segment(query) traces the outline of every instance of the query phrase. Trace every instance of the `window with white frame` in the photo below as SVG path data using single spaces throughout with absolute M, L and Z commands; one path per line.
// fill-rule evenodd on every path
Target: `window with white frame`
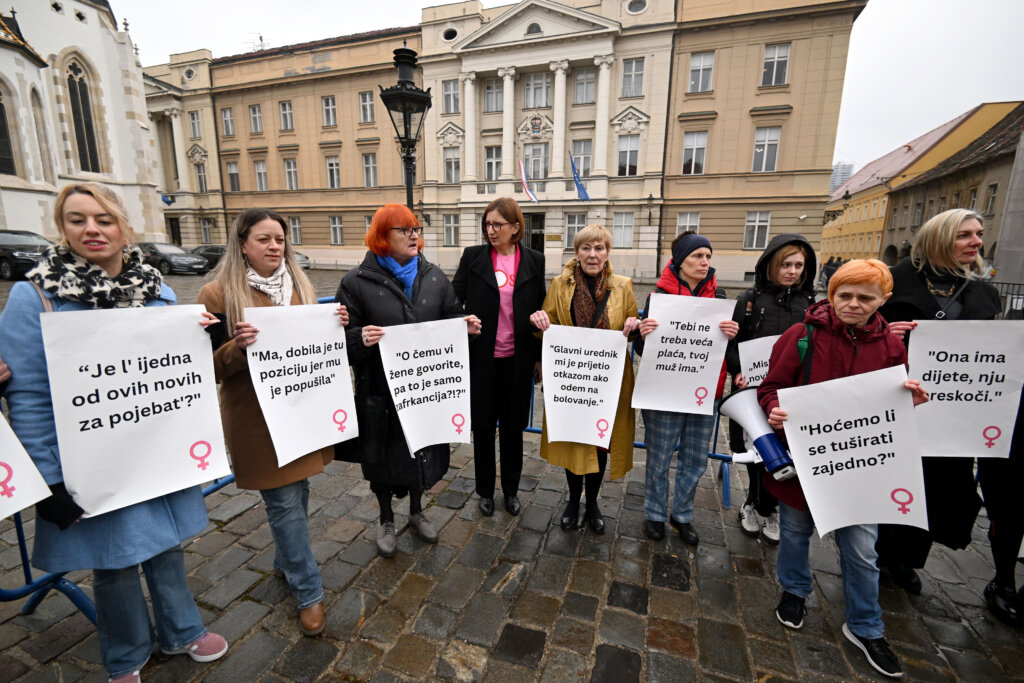
M 204 217 L 200 219 L 201 237 L 201 241 L 203 244 L 212 242 L 212 233 L 214 225 L 214 220 L 211 218 Z
M 551 81 L 551 74 L 548 72 L 527 74 L 525 81 L 525 108 L 542 108 L 550 106 Z
M 500 176 L 502 171 L 501 152 L 501 145 L 497 146 L 485 146 L 485 180 L 489 182 L 496 182 Z
M 191 138 L 197 138 L 201 137 L 200 111 L 189 111 L 188 114 L 189 117 L 190 133 Z
M 638 163 L 639 135 L 620 135 L 618 139 L 619 144 L 618 161 L 618 176 L 634 176 L 638 175 Z
M 643 92 L 644 58 L 623 59 L 623 72 L 622 97 L 625 98 L 642 96 Z
M 967 208 L 974 212 L 976 205 L 978 191 L 977 188 L 969 190 L 969 195 L 968 204 Z
M 690 53 L 690 68 L 689 93 L 709 92 L 713 89 L 712 84 L 714 56 L 714 52 L 710 51 L 706 52 Z
M 197 184 L 197 191 L 200 193 L 207 193 L 207 179 L 205 163 L 195 163 L 195 169 Z
M 296 159 L 285 159 L 284 164 L 286 187 L 287 190 L 298 190 L 297 165 Z
M 787 81 L 787 76 L 790 47 L 789 43 L 766 45 L 765 50 L 761 86 L 772 86 L 785 85 Z
M 459 214 L 443 214 L 443 225 L 444 231 L 443 242 L 443 246 L 448 247 L 459 246 Z
M 682 170 L 682 174 L 687 175 L 698 175 L 704 173 L 705 160 L 708 132 L 706 131 L 696 131 L 684 133 L 684 154 Z
M 947 206 L 947 197 L 943 195 L 940 199 L 939 204 L 938 213 L 942 213 L 946 210 Z
M 377 162 L 375 153 L 366 153 L 362 155 L 362 161 L 364 180 L 364 186 L 368 188 L 377 187 Z
M 326 159 L 327 185 L 329 189 L 340 189 L 340 165 L 338 156 L 328 156 Z
M 876 218 L 878 202 L 877 199 L 872 201 L 871 207 L 870 218 L 872 219 Z
M 767 243 L 770 221 L 770 212 L 764 211 L 756 211 L 752 212 L 747 212 L 744 232 L 743 249 L 764 249 Z
M 993 215 L 995 212 L 995 207 L 997 195 L 998 184 L 990 184 L 988 187 L 984 215 Z
M 263 132 L 261 104 L 249 105 L 251 133 L 258 134 Z
M 909 205 L 904 205 L 902 215 L 901 227 L 907 227 L 908 223 L 909 211 Z
M 700 232 L 700 212 L 677 212 L 676 235 L 689 231 Z
M 225 108 L 221 110 L 222 122 L 222 135 L 227 136 L 234 136 L 235 133 L 232 108 Z
M 360 114 L 360 123 L 369 123 L 374 122 L 375 118 L 373 91 L 359 92 Z
M 302 244 L 302 233 L 301 218 L 296 216 L 292 216 L 288 218 L 291 241 L 293 245 L 298 245 Z
M 343 223 L 342 216 L 337 215 L 329 216 L 330 240 L 332 245 L 343 245 Z
M 226 166 L 226 170 L 229 183 L 229 192 L 239 192 L 240 190 L 239 168 L 237 162 L 227 162 Z
M 778 151 L 781 132 L 781 127 L 756 127 L 754 146 L 752 172 L 772 172 L 776 170 Z
M 283 131 L 289 131 L 294 130 L 293 115 L 293 110 L 291 101 L 279 101 L 280 123 L 280 129 Z
M 458 80 L 446 80 L 442 82 L 442 114 L 454 114 L 459 113 L 459 84 Z
M 256 181 L 256 190 L 261 192 L 269 190 L 268 189 L 266 164 L 266 160 L 258 160 L 254 162 L 254 169 Z
M 572 159 L 581 178 L 589 177 L 591 173 L 592 151 L 592 140 L 587 139 L 575 140 L 572 143 Z
M 587 224 L 587 214 L 583 212 L 566 213 L 566 219 L 564 241 L 564 245 L 567 250 L 573 248 L 576 234 L 584 228 Z
M 613 219 L 613 247 L 630 248 L 633 246 L 634 212 L 614 212 Z
M 526 172 L 527 180 L 542 180 L 548 177 L 548 143 L 531 143 L 524 145 L 524 164 Z
M 323 126 L 333 126 L 337 125 L 337 118 L 336 99 L 334 95 L 322 96 Z
M 583 67 L 575 69 L 574 80 L 575 84 L 574 99 L 574 104 L 590 104 L 595 102 L 595 67 Z
M 931 218 L 934 214 L 934 199 L 929 199 L 927 203 L 927 207 L 926 220 Z
M 916 202 L 915 205 L 913 217 L 913 221 L 912 225 L 916 226 L 921 224 L 922 220 L 923 210 L 923 202 Z
M 485 80 L 485 103 L 484 112 L 497 112 L 503 110 L 503 84 L 500 79 L 493 78 Z
M 444 183 L 451 184 L 459 183 L 461 179 L 461 166 L 460 149 L 457 147 L 446 147 L 444 150 Z
M 373 217 L 372 215 L 365 215 L 364 217 L 365 229 L 369 230 L 371 226 Z
M 952 195 L 952 199 L 951 208 L 960 208 L 961 192 L 957 192 Z

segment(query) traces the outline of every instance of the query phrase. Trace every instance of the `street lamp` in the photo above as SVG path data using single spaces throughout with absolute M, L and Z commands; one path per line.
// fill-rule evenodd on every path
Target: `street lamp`
M 415 85 L 413 75 L 417 60 L 417 52 L 406 47 L 394 49 L 394 62 L 398 70 L 398 84 L 386 89 L 380 85 L 380 97 L 388 111 L 399 140 L 404 168 L 406 191 L 406 203 L 409 209 L 413 210 L 413 185 L 415 181 L 416 148 L 421 132 L 425 113 L 430 108 L 432 99 L 429 88 L 425 91 Z

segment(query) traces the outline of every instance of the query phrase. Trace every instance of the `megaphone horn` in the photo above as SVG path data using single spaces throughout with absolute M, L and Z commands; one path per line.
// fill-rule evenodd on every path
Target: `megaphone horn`
M 757 400 L 756 387 L 751 387 L 732 392 L 719 403 L 719 413 L 738 423 L 748 434 L 769 473 L 779 482 L 797 475 L 792 461 L 781 441 L 769 424 Z

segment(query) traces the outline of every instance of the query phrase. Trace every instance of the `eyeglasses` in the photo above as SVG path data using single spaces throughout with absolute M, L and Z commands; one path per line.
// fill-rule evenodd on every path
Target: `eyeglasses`
M 422 235 L 424 228 L 421 226 L 415 226 L 411 227 L 399 227 L 391 228 L 392 231 L 401 231 L 406 238 L 410 238 L 414 236 L 418 237 Z
M 483 225 L 485 229 L 493 229 L 500 230 L 506 226 L 514 224 L 509 222 L 484 222 Z

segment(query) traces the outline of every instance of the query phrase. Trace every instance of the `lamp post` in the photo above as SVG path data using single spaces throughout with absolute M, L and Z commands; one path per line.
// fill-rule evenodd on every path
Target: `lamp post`
M 404 169 L 406 192 L 406 203 L 409 209 L 413 211 L 413 185 L 415 181 L 416 155 L 416 147 L 420 136 L 425 114 L 431 105 L 430 88 L 425 91 L 417 87 L 414 82 L 414 71 L 417 60 L 417 52 L 406 47 L 402 47 L 394 50 L 394 62 L 398 70 L 398 84 L 385 89 L 381 85 L 379 95 L 389 113 L 399 141 Z

